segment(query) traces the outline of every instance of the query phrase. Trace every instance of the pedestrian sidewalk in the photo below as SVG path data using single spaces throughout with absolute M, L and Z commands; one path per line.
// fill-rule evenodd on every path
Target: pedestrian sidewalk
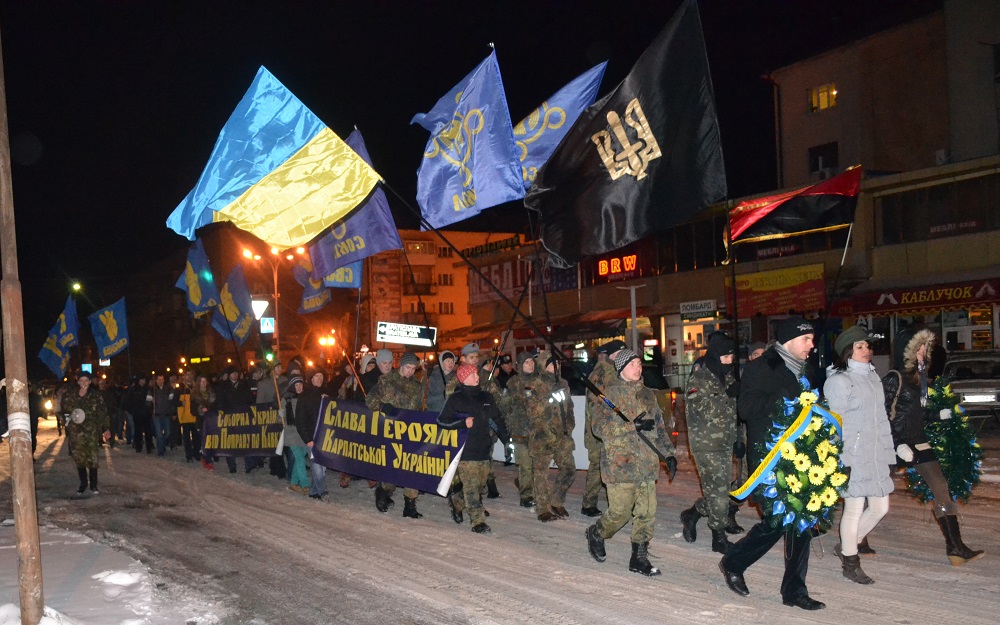
M 46 610 L 40 625 L 152 625 L 162 623 L 207 623 L 218 622 L 213 616 L 190 619 L 177 614 L 167 615 L 160 612 L 153 599 L 153 585 L 147 568 L 141 563 L 107 546 L 93 541 L 85 535 L 52 527 L 41 527 L 40 534 L 44 594 Z M 0 625 L 15 625 L 20 623 L 17 556 L 13 521 L 5 520 L 0 526 Z

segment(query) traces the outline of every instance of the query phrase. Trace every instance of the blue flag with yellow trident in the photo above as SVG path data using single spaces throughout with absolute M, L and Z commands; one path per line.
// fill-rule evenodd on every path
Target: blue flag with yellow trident
M 324 285 L 331 288 L 361 288 L 361 282 L 363 262 L 360 260 L 342 267 L 324 277 Z
M 250 334 L 255 320 L 251 303 L 252 298 L 246 283 L 245 276 L 241 265 L 236 265 L 230 273 L 220 292 L 220 302 L 214 311 L 211 324 L 225 339 L 236 339 L 238 344 L 242 345 Z
M 333 225 L 329 231 L 308 248 L 312 264 L 312 276 L 314 280 L 321 280 L 343 267 L 383 251 L 402 248 L 402 244 L 384 192 L 381 188 L 376 188 L 364 205 L 345 219 Z M 372 163 L 360 131 L 354 130 L 345 141 L 366 163 Z
M 54 326 L 50 329 L 43 347 L 39 353 L 38 358 L 60 379 L 65 373 L 70 357 L 69 347 L 78 344 L 79 324 L 75 301 L 71 295 L 67 299 L 63 312 L 59 316 Z
M 318 311 L 331 301 L 330 290 L 325 286 L 322 278 L 317 280 L 312 277 L 311 272 L 313 268 L 310 258 L 306 255 L 297 257 L 297 262 L 293 267 L 293 275 L 295 279 L 303 288 L 303 293 L 298 314 L 306 314 Z
M 282 249 L 303 245 L 355 208 L 366 198 L 381 179 L 378 173 L 316 116 L 266 69 L 261 67 L 249 89 L 223 128 L 201 176 L 193 189 L 168 218 L 167 227 L 192 240 L 197 228 L 214 222 L 229 221 L 272 246 Z
M 430 112 L 415 115 L 411 121 L 422 126 L 431 133 L 418 174 L 417 200 L 424 218 L 434 227 L 442 227 L 474 216 L 483 210 L 524 196 L 524 188 L 507 104 L 495 52 L 492 52 L 485 60 L 438 101 Z
M 200 237 L 189 249 L 184 273 L 179 277 L 175 286 L 187 293 L 187 305 L 192 314 L 196 317 L 211 311 L 219 304 L 219 295 L 204 247 Z
M 534 182 L 539 168 L 544 164 L 584 110 L 594 102 L 604 74 L 607 62 L 602 62 L 576 78 L 544 102 L 513 128 L 516 144 L 519 151 L 524 188 L 528 189 Z
M 95 341 L 97 346 L 99 357 L 105 359 L 115 356 L 129 345 L 129 337 L 126 320 L 125 298 L 122 298 L 115 303 L 88 316 Z

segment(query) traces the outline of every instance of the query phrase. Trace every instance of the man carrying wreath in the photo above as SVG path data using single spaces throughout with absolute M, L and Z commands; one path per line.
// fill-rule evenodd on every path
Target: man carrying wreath
M 753 474 L 763 457 L 766 442 L 770 439 L 773 413 L 785 398 L 797 398 L 800 393 L 800 377 L 812 378 L 807 370 L 807 358 L 813 348 L 814 326 L 802 317 L 794 316 L 780 322 L 776 331 L 776 342 L 767 349 L 762 356 L 750 362 L 743 373 L 738 401 L 738 412 L 747 425 L 747 451 L 748 473 Z M 730 589 L 743 597 L 749 594 L 743 575 L 744 571 L 766 554 L 781 538 L 785 538 L 784 560 L 785 570 L 780 589 L 784 605 L 810 610 L 823 609 L 825 604 L 810 597 L 805 582 L 808 565 L 811 532 L 797 532 L 791 527 L 773 527 L 762 519 L 743 538 L 731 546 L 720 562 L 720 568 Z

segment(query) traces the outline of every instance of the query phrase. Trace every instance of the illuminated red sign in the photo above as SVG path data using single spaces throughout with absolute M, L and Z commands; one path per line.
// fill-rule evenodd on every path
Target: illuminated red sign
M 637 254 L 633 254 L 624 256 L 598 260 L 597 265 L 598 276 L 613 276 L 617 274 L 635 272 L 637 265 Z

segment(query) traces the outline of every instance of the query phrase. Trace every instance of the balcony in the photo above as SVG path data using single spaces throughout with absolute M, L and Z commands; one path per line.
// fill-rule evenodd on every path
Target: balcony
M 416 283 L 410 282 L 403 285 L 403 291 L 404 295 L 412 296 L 421 295 L 436 295 L 439 287 L 435 284 L 425 283 Z

